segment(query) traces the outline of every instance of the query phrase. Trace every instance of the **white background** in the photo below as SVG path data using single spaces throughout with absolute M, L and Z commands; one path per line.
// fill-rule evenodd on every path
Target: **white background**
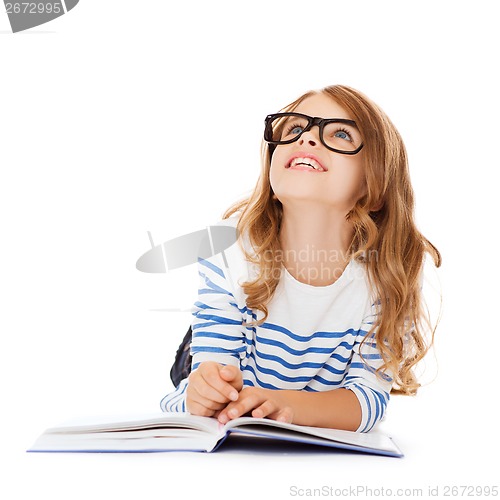
M 290 498 L 290 486 L 307 488 L 359 486 L 421 488 L 427 494 L 429 486 L 499 484 L 499 476 L 487 452 L 498 447 L 498 413 L 493 406 L 498 396 L 497 239 L 499 104 L 498 49 L 500 40 L 494 1 L 323 1 L 181 2 L 113 0 L 102 2 L 83 0 L 67 15 L 30 31 L 13 35 L 3 8 L 0 14 L 0 254 L 1 414 L 3 469 L 0 496 L 7 498 L 169 498 L 174 484 L 191 497 Z M 366 93 L 388 113 L 404 137 L 409 152 L 419 227 L 443 253 L 443 266 L 439 273 L 444 301 L 434 358 L 429 356 L 423 387 L 416 398 L 393 397 L 383 431 L 393 436 L 407 456 L 401 460 L 330 453 L 220 451 L 216 454 L 102 455 L 35 455 L 23 452 L 45 428 L 71 417 L 98 414 L 157 411 L 160 398 L 172 388 L 167 375 L 176 349 L 190 321 L 190 314 L 152 310 L 189 306 L 198 281 L 191 267 L 164 275 L 145 275 L 134 269 L 137 258 L 149 248 L 148 230 L 157 243 L 204 227 L 219 220 L 226 207 L 249 192 L 257 179 L 263 119 L 307 90 L 337 83 L 348 84 Z

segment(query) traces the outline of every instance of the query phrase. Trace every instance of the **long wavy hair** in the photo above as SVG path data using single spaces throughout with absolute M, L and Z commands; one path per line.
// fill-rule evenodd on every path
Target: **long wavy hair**
M 359 128 L 364 146 L 363 163 L 367 191 L 346 216 L 353 228 L 353 236 L 349 251 L 350 258 L 362 262 L 365 267 L 373 295 L 378 299 L 377 319 L 365 340 L 374 336 L 384 364 L 378 371 L 389 371 L 394 381 L 394 391 L 406 394 L 415 394 L 419 386 L 413 368 L 426 354 L 433 342 L 435 327 L 431 326 L 421 295 L 423 265 L 426 252 L 430 254 L 437 268 L 441 263 L 440 252 L 417 229 L 414 216 L 414 195 L 410 180 L 406 150 L 400 134 L 384 112 L 373 102 L 357 90 L 341 85 L 334 85 L 315 91 L 307 92 L 281 111 L 292 111 L 309 96 L 319 93 L 327 95 L 349 112 Z M 226 211 L 224 219 L 240 212 L 238 228 L 241 235 L 246 234 L 252 247 L 252 253 L 245 251 L 246 259 L 255 265 L 257 271 L 255 279 L 241 284 L 247 296 L 247 307 L 265 313 L 258 323 L 264 322 L 268 315 L 267 307 L 277 287 L 281 274 L 280 228 L 283 214 L 282 204 L 274 195 L 270 182 L 271 153 L 268 143 L 262 142 L 262 170 L 255 188 L 248 198 L 235 204 Z M 376 259 L 365 257 L 375 255 Z

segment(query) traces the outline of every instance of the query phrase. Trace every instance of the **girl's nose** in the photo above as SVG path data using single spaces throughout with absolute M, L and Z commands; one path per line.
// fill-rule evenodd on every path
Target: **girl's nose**
M 299 144 L 303 145 L 305 143 L 309 144 L 311 146 L 315 146 L 319 144 L 319 140 L 316 134 L 316 131 L 320 132 L 319 131 L 319 130 L 316 126 L 316 129 L 313 133 L 313 129 L 307 131 L 303 133 L 299 139 Z

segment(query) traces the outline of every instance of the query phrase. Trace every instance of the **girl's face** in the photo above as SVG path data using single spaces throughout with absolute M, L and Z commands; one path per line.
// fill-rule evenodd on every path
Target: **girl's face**
M 353 207 L 356 202 L 365 192 L 365 185 L 362 156 L 363 150 L 355 155 L 347 155 L 331 151 L 322 144 L 319 137 L 319 129 L 316 125 L 308 131 L 303 133 L 297 141 L 287 144 L 277 146 L 271 159 L 270 178 L 271 186 L 275 194 L 285 207 L 295 201 L 320 203 L 323 209 L 341 210 L 347 214 Z M 302 113 L 313 117 L 354 119 L 346 110 L 325 94 L 320 93 L 309 97 L 299 104 L 293 112 Z

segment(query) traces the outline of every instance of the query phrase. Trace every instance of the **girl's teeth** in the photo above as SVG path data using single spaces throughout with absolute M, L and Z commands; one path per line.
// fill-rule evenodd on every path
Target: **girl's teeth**
M 296 158 L 292 161 L 291 166 L 296 166 L 297 164 L 301 164 L 314 170 L 320 171 L 324 171 L 324 169 L 318 164 L 314 160 L 307 158 Z

